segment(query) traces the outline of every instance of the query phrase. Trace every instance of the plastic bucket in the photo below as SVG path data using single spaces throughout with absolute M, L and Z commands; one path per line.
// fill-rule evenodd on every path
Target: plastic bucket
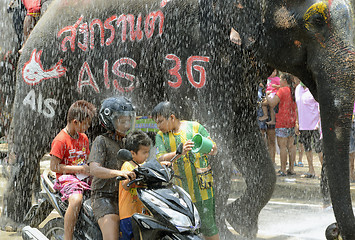
M 213 146 L 213 142 L 209 139 L 205 137 L 204 137 L 200 134 L 196 134 L 192 139 L 193 143 L 194 141 L 194 146 L 191 151 L 194 153 L 198 153 L 205 154 L 210 152 Z

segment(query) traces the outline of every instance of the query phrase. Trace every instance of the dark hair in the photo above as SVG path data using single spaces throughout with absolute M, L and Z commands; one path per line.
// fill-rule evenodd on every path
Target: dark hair
M 286 81 L 289 86 L 291 90 L 291 97 L 294 102 L 295 102 L 295 89 L 294 76 L 290 74 L 286 73 L 285 73 L 281 75 L 281 79 L 286 80 Z
M 178 119 L 180 119 L 180 114 L 174 104 L 168 101 L 163 101 L 165 102 L 160 102 L 159 104 L 155 106 L 152 112 L 152 116 L 153 118 L 157 118 L 158 116 L 162 116 L 167 119 L 173 114 Z
M 88 118 L 92 119 L 95 115 L 96 113 L 96 109 L 94 105 L 84 100 L 78 100 L 71 105 L 68 111 L 67 118 L 67 122 L 69 122 L 75 119 L 81 122 Z
M 128 134 L 125 145 L 125 148 L 130 151 L 134 151 L 136 154 L 139 150 L 141 145 L 142 146 L 151 146 L 152 141 L 151 140 L 149 136 L 147 134 L 140 130 L 135 130 Z

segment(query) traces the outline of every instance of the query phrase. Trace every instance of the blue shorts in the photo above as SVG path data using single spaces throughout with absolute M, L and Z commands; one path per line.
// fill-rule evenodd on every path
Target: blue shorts
M 133 230 L 131 222 L 131 218 L 126 218 L 121 220 L 120 221 L 120 228 L 119 226 L 120 232 L 120 240 L 129 240 L 133 239 Z
M 350 134 L 350 151 L 348 152 L 352 153 L 355 152 L 355 122 L 352 123 L 352 128 Z
M 295 134 L 294 128 L 276 128 L 275 131 L 276 136 L 279 137 L 285 138 L 289 137 L 293 137 Z

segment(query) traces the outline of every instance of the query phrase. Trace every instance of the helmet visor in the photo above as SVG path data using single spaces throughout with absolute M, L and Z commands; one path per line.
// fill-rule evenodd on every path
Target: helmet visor
M 117 132 L 123 135 L 127 135 L 127 134 L 131 129 L 133 130 L 135 122 L 135 112 L 133 111 L 123 111 L 125 112 L 115 113 L 112 116 L 112 122 L 116 131 Z

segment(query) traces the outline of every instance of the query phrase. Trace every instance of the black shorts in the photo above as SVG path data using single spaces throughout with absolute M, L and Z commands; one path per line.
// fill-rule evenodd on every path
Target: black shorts
M 318 130 L 300 130 L 300 137 L 299 142 L 303 144 L 304 146 L 304 150 L 307 152 L 312 151 L 312 140 L 313 138 L 315 152 L 318 153 L 322 152 L 322 141 L 320 138 L 320 134 Z
M 91 198 L 92 202 L 92 207 L 94 216 L 96 221 L 97 221 L 102 217 L 109 214 L 114 214 L 119 215 L 118 196 L 118 192 L 110 193 L 98 193 L 92 192 Z

